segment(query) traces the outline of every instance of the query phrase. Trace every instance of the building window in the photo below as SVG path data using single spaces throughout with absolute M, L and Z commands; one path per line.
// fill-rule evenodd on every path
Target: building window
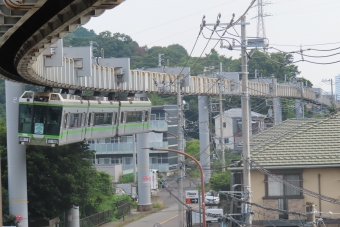
M 224 144 L 229 144 L 229 138 L 224 138 Z
M 226 128 L 226 122 L 223 122 L 223 128 Z
M 270 197 L 284 197 L 288 196 L 291 197 L 297 196 L 301 196 L 300 192 L 286 185 L 285 185 L 281 182 L 277 181 L 274 179 L 270 177 L 268 177 L 267 184 L 267 196 Z M 279 175 L 276 175 L 279 177 L 290 183 L 299 187 L 301 187 L 301 179 L 300 174 L 283 174 Z

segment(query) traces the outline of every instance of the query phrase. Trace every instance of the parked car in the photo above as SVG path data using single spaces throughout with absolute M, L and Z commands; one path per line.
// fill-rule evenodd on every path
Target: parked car
M 208 190 L 210 191 L 206 193 L 205 196 L 205 203 L 209 205 L 212 204 L 219 204 L 220 200 L 218 196 L 219 195 L 215 196 L 216 193 L 212 190 Z
M 219 197 L 213 196 L 206 196 L 205 199 L 205 203 L 208 204 L 217 204 L 215 205 L 219 204 L 220 200 Z

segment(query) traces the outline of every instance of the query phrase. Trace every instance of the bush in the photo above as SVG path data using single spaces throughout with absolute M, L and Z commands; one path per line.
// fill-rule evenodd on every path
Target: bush
M 123 175 L 119 177 L 119 183 L 132 183 L 134 180 L 134 176 L 132 175 Z
M 160 209 L 164 207 L 163 201 L 158 201 L 153 203 L 152 202 L 152 207 L 155 208 Z

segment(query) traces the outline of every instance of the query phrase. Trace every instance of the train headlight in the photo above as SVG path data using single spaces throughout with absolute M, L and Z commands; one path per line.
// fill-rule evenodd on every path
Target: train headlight
M 59 140 L 57 139 L 47 139 L 47 144 L 58 144 L 59 142 Z
M 22 142 L 30 142 L 30 138 L 28 137 L 19 137 L 19 141 Z

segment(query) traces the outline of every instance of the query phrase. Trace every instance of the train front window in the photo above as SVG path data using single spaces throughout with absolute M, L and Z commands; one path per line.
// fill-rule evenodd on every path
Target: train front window
M 48 107 L 44 106 L 34 106 L 34 129 L 33 127 L 34 132 L 32 133 L 37 134 L 44 134 L 45 129 L 46 117 L 47 119 L 46 108 Z
M 62 111 L 62 107 L 58 107 L 50 106 L 52 107 L 44 106 L 39 106 L 35 105 L 34 108 L 34 118 L 33 116 L 34 122 L 33 133 L 36 134 L 58 135 L 59 135 L 60 129 Z
M 32 123 L 33 109 L 33 105 L 24 104 L 20 104 L 19 107 L 19 133 L 32 133 Z
M 62 107 L 48 107 L 47 112 L 47 124 L 45 132 L 45 134 L 52 135 L 59 135 L 61 122 L 62 111 Z

